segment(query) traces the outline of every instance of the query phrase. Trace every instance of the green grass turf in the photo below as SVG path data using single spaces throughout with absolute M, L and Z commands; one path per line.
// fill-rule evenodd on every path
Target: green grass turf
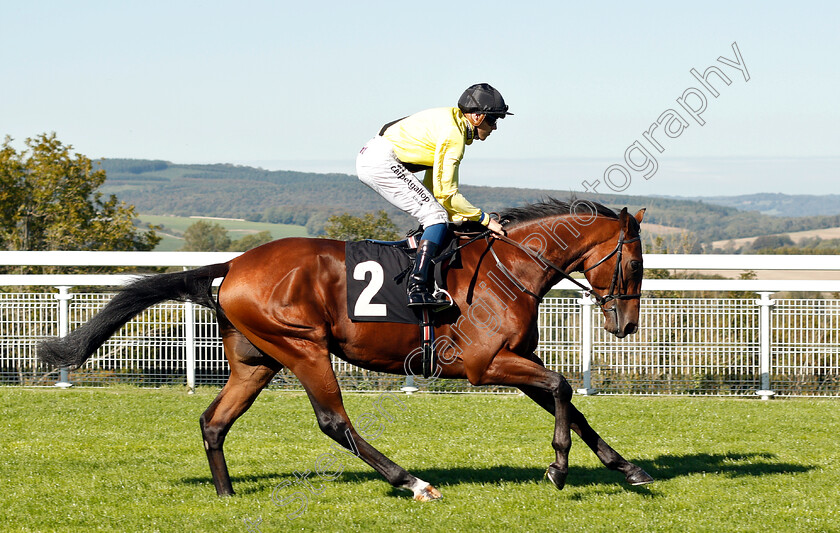
M 213 224 L 218 224 L 226 229 L 231 240 L 237 240 L 247 235 L 265 231 L 269 231 L 274 239 L 289 237 L 309 237 L 306 227 L 297 225 L 254 222 L 235 220 L 181 217 L 144 214 L 140 214 L 136 217 L 144 224 L 164 225 L 163 238 L 154 251 L 178 251 L 184 244 L 183 238 L 170 234 L 173 230 L 182 236 L 188 227 L 200 220 Z
M 377 394 L 345 394 L 345 404 L 354 421 L 367 414 L 372 443 L 396 462 L 443 491 L 442 502 L 415 503 L 406 492 L 396 491 L 359 459 L 335 452 L 344 471 L 333 481 L 316 478 L 305 505 L 277 506 L 271 498 L 276 487 L 317 466 L 318 457 L 331 452 L 328 439 L 320 432 L 305 394 L 269 390 L 234 426 L 225 445 L 236 497 L 216 498 L 196 422 L 217 391 L 206 388 L 190 396 L 180 389 L 147 390 L 128 387 L 55 390 L 0 387 L 2 418 L 0 435 L 2 531 L 17 531 L 575 531 L 840 531 L 840 406 L 836 400 L 806 399 L 769 401 L 708 398 L 576 397 L 575 403 L 612 447 L 650 472 L 658 482 L 644 487 L 628 487 L 620 474 L 605 469 L 575 435 L 566 489 L 558 492 L 543 475 L 553 456 L 550 440 L 554 420 L 525 397 L 507 395 L 401 395 L 405 409 L 385 403 L 390 420 L 376 408 Z M 277 489 L 276 501 L 307 492 L 300 484 Z M 285 516 L 299 510 L 297 519 Z

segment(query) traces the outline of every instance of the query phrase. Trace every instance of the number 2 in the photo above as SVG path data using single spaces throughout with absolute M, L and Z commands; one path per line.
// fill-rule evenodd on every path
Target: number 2
M 377 261 L 366 261 L 356 265 L 353 274 L 354 279 L 360 281 L 365 280 L 367 272 L 371 272 L 371 278 L 368 284 L 358 297 L 354 310 L 355 316 L 387 316 L 387 311 L 386 304 L 372 304 L 371 301 L 383 285 L 384 277 L 383 267 Z

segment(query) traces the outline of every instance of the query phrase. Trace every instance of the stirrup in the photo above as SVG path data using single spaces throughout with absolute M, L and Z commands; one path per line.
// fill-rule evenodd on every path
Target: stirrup
M 440 301 L 445 300 L 446 304 L 432 310 L 433 312 L 437 312 L 442 311 L 451 307 L 455 305 L 454 300 L 450 293 L 444 289 L 440 288 L 436 288 L 433 294 L 434 298 L 438 299 Z
M 420 287 L 419 290 L 408 293 L 408 307 L 413 308 L 428 308 L 434 312 L 440 311 L 451 307 L 454 303 L 449 293 L 441 289 L 437 290 L 434 294 L 424 287 Z

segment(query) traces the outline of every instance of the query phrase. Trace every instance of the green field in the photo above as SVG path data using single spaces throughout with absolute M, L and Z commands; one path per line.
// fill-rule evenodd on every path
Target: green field
M 147 390 L 128 387 L 59 390 L 0 388 L 0 403 L 3 407 L 0 436 L 3 530 L 8 531 L 468 531 L 624 531 L 840 531 L 840 444 L 840 407 L 836 400 L 806 399 L 768 401 L 704 398 L 584 397 L 574 401 L 609 443 L 656 478 L 656 483 L 642 487 L 626 486 L 621 475 L 604 469 L 593 455 L 575 436 L 567 487 L 559 492 L 543 476 L 554 455 L 549 442 L 554 421 L 527 398 L 510 395 L 404 395 L 405 410 L 394 410 L 392 420 L 380 419 L 381 434 L 372 442 L 395 461 L 443 491 L 443 501 L 423 504 L 392 488 L 360 460 L 345 456 L 342 474 L 335 480 L 317 480 L 298 518 L 287 518 L 298 506 L 280 507 L 271 500 L 274 489 L 315 468 L 317 457 L 331 450 L 327 439 L 319 430 L 304 393 L 267 391 L 233 427 L 225 449 L 237 496 L 218 499 L 211 484 L 197 421 L 217 391 L 205 388 L 190 396 L 180 389 Z M 374 394 L 345 394 L 350 417 L 374 413 Z M 281 486 L 276 495 L 303 489 Z
M 180 249 L 184 242 L 181 236 L 189 226 L 200 220 L 221 225 L 226 229 L 231 240 L 237 240 L 248 234 L 258 233 L 262 231 L 269 231 L 274 239 L 289 237 L 304 237 L 309 236 L 307 229 L 303 226 L 284 224 L 276 224 L 225 219 L 193 218 L 144 214 L 140 214 L 136 217 L 144 224 L 152 224 L 165 226 L 161 232 L 164 238 L 155 249 L 155 251 L 175 251 Z

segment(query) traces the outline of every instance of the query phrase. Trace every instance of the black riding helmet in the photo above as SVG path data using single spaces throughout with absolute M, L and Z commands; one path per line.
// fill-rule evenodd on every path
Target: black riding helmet
M 459 109 L 464 113 L 477 113 L 502 117 L 514 114 L 509 112 L 501 93 L 487 83 L 482 83 L 473 85 L 466 89 L 459 99 L 458 104 Z

